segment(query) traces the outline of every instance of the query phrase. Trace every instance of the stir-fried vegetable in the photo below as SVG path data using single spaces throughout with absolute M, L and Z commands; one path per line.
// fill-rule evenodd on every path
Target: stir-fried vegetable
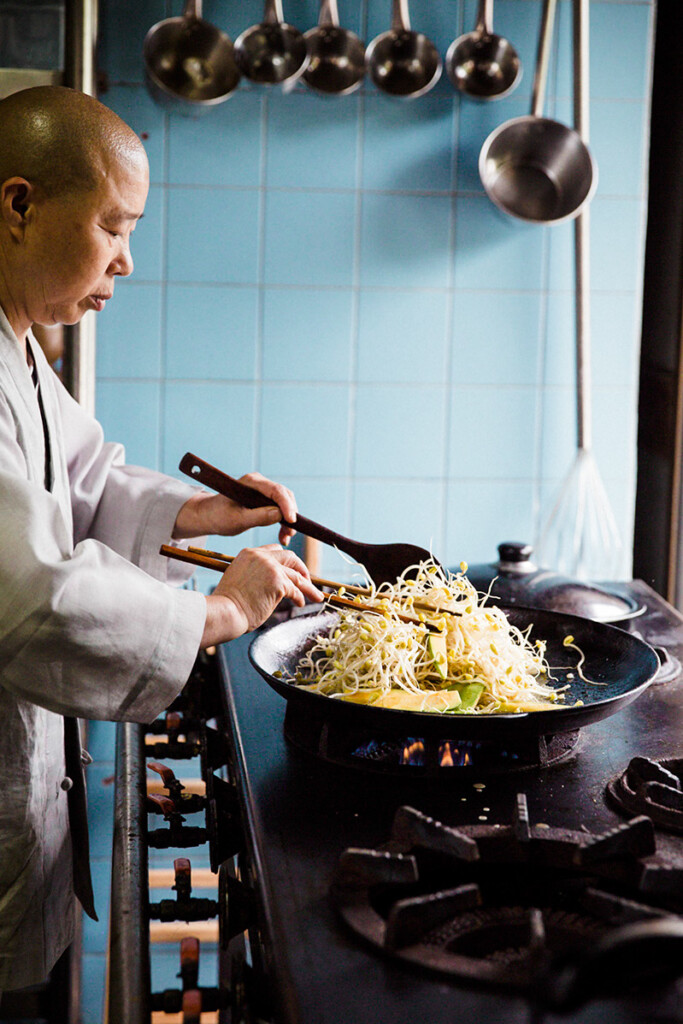
M 543 710 L 557 707 L 564 694 L 550 684 L 543 640 L 530 641 L 529 635 L 511 624 L 502 610 L 489 603 L 488 595 L 479 594 L 465 575 L 467 567 L 463 562 L 458 573 L 447 572 L 431 561 L 408 568 L 395 584 L 383 584 L 355 603 L 379 607 L 379 614 L 362 607 L 342 610 L 339 623 L 329 636 L 319 635 L 298 666 L 294 683 L 335 698 L 386 707 L 439 712 L 484 713 Z M 417 615 L 419 623 L 402 621 L 396 613 Z

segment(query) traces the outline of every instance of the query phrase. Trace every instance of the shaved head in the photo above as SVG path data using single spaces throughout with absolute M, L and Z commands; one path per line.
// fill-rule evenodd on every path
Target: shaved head
M 50 197 L 96 189 L 108 172 L 112 160 L 131 165 L 146 164 L 146 154 L 138 136 L 113 111 L 89 95 L 62 86 L 46 86 L 21 90 L 0 101 L 0 183 L 14 177 L 21 177 L 38 186 Z
M 149 187 L 149 171 L 146 153 L 138 137 L 113 111 L 89 95 L 63 87 L 37 87 L 14 93 L 0 101 L 0 306 L 24 349 L 31 324 L 75 324 L 89 311 L 100 312 L 113 296 L 116 279 L 133 273 L 130 243 L 135 226 L 143 215 Z

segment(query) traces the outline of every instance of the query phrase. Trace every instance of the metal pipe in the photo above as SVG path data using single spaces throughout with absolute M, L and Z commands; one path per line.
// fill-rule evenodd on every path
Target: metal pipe
M 146 795 L 144 729 L 135 723 L 119 723 L 116 730 L 115 803 L 111 888 L 106 1020 L 110 1024 L 149 1024 L 151 1008 L 150 1004 L 151 976 L 149 947 L 148 864 L 146 838 Z
M 66 5 L 64 85 L 94 96 L 97 91 L 96 50 L 98 23 L 98 0 L 69 0 Z M 88 311 L 79 323 L 65 327 L 65 346 L 62 375 L 65 385 L 75 399 L 92 415 L 95 410 L 95 387 L 96 383 L 95 362 L 96 341 L 94 312 Z

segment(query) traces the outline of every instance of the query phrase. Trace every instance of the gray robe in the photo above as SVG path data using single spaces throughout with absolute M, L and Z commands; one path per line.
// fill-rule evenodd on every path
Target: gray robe
M 122 447 L 104 442 L 100 426 L 70 397 L 31 338 L 48 432 L 52 470 L 51 490 L 46 490 L 44 432 L 35 386 L 19 343 L 0 308 L 0 991 L 41 982 L 72 938 L 74 911 L 71 840 L 68 825 L 63 716 L 149 723 L 175 698 L 189 676 L 202 636 L 206 605 L 202 594 L 167 585 L 185 580 L 192 569 L 158 555 L 159 544 L 168 541 L 179 508 L 196 489 L 154 472 L 125 465 Z

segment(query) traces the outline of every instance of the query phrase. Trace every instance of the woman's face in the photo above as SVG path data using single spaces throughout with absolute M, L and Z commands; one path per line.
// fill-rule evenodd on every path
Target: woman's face
M 112 296 L 116 276 L 129 276 L 133 269 L 130 247 L 130 236 L 143 212 L 148 190 L 148 170 L 145 156 L 142 152 L 125 159 L 109 158 L 101 169 L 100 184 L 97 189 L 51 198 L 35 200 L 29 229 L 26 234 L 25 268 L 30 271 L 25 280 L 25 302 L 30 321 L 46 325 L 57 323 L 73 324 L 79 321 L 88 310 L 101 311 Z

